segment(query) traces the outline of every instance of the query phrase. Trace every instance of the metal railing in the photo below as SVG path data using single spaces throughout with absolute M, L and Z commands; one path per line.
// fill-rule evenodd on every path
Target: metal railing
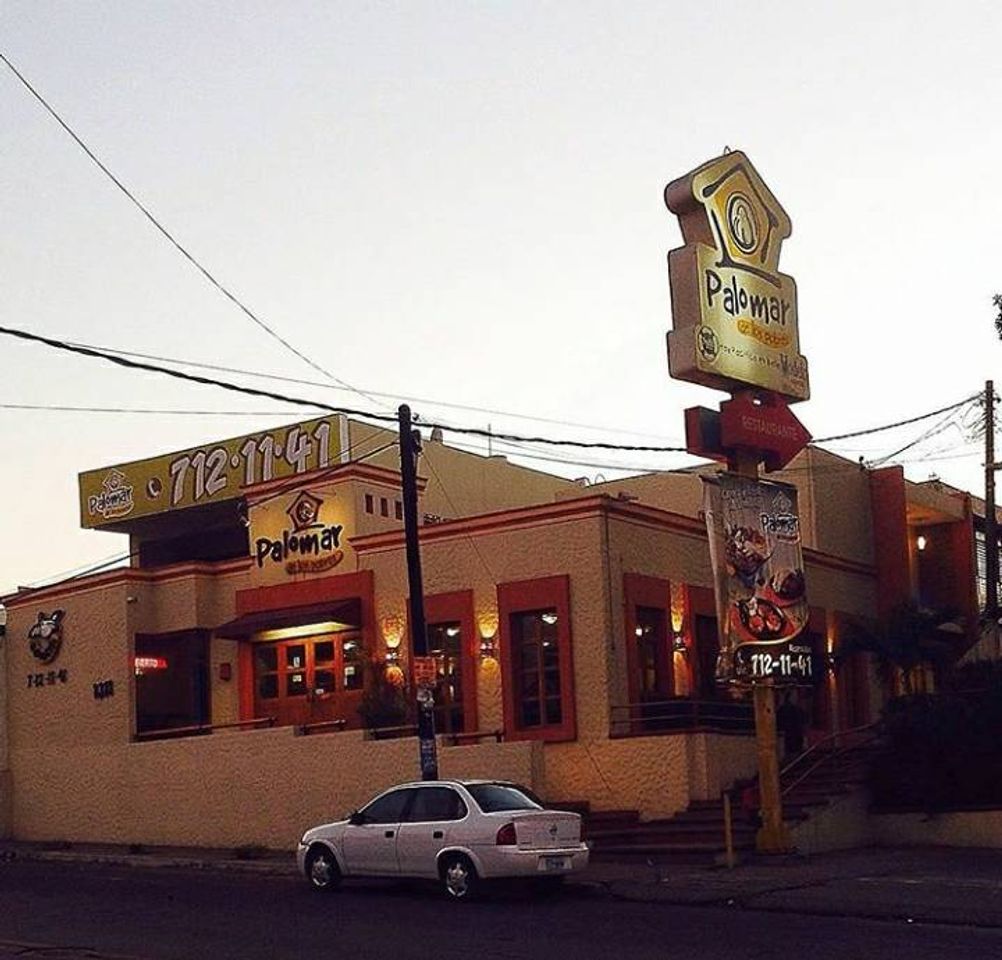
M 493 740 L 499 743 L 504 741 L 504 729 L 497 729 L 486 731 L 456 732 L 442 733 L 441 737 L 444 746 L 459 746 L 479 743 L 484 740 Z
M 879 740 L 884 732 L 881 722 L 877 721 L 862 726 L 832 733 L 819 740 L 780 769 L 781 796 L 786 796 L 802 783 L 814 772 L 826 764 L 835 762 L 854 750 Z
M 207 735 L 220 730 L 235 729 L 256 729 L 273 727 L 277 719 L 271 716 L 217 724 L 204 724 L 163 728 L 138 732 L 133 736 L 136 741 L 176 738 Z
M 754 711 L 751 703 L 721 700 L 702 701 L 685 698 L 664 700 L 611 706 L 611 738 L 705 731 L 744 734 L 754 734 Z
M 294 731 L 297 736 L 303 736 L 331 732 L 339 732 L 344 730 L 346 726 L 346 720 L 342 718 L 332 720 L 315 722 L 297 726 Z

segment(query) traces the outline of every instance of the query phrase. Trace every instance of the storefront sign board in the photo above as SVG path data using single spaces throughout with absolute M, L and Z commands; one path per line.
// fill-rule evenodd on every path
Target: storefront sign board
M 778 267 L 781 243 L 791 232 L 790 219 L 744 154 L 736 150 L 708 162 L 665 187 L 665 202 L 678 218 L 686 245 L 669 253 L 673 327 L 667 338 L 671 376 L 728 391 L 751 387 L 773 391 L 795 402 L 809 398 L 808 361 L 800 354 L 796 286 L 792 277 L 780 273 Z
M 82 473 L 79 478 L 81 523 L 84 528 L 97 528 L 133 519 L 238 497 L 248 487 L 334 466 L 344 459 L 347 450 L 343 440 L 343 417 L 333 415 L 148 459 Z

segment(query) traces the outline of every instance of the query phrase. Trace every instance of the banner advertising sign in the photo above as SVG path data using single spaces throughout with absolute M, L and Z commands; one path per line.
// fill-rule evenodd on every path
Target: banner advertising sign
M 714 579 L 721 647 L 715 674 L 719 683 L 748 683 L 770 680 L 776 683 L 812 684 L 818 677 L 811 644 L 804 634 L 809 614 L 806 594 L 796 487 L 722 472 L 714 478 L 704 478 L 704 502 Z
M 342 460 L 342 418 L 336 414 L 323 418 L 269 430 L 150 459 L 82 473 L 79 478 L 81 523 L 84 528 L 95 528 L 150 515 L 239 497 L 247 487 L 334 466 Z

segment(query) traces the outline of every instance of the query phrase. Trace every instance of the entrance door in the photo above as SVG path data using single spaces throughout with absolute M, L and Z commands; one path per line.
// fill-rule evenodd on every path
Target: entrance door
M 349 726 L 357 725 L 356 713 L 363 683 L 361 637 L 357 631 L 346 632 L 255 644 L 254 653 L 255 688 L 255 716 L 274 716 L 278 725 L 298 725 L 344 719 Z

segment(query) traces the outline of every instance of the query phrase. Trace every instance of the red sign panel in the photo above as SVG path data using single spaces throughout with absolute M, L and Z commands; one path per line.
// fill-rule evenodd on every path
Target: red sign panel
M 792 460 L 811 441 L 811 435 L 790 410 L 784 400 L 776 394 L 742 392 L 721 404 L 720 419 L 720 441 L 725 449 L 740 447 L 760 452 L 768 470 L 780 469 Z

